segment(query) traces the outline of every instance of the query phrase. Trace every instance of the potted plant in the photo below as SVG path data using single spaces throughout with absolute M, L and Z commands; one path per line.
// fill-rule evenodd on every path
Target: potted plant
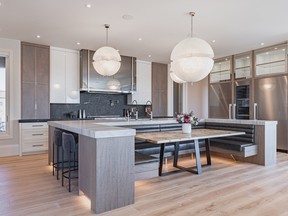
M 190 113 L 179 113 L 176 118 L 177 122 L 182 124 L 182 132 L 185 133 L 191 133 L 192 129 L 192 126 L 194 126 L 198 125 L 199 120 L 194 114 L 192 110 Z

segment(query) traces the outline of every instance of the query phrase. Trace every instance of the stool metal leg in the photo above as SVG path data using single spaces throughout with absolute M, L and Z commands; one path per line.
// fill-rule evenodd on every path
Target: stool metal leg
M 54 169 L 54 162 L 55 164 L 54 156 L 55 158 L 54 151 L 54 147 L 55 143 L 53 141 L 53 145 L 52 150 L 53 148 L 52 152 L 53 150 L 52 155 L 52 166 L 53 172 L 52 170 L 53 175 L 53 177 L 55 172 Z
M 65 162 L 64 161 L 64 152 L 62 149 L 62 161 L 61 165 L 62 177 L 62 188 L 64 185 L 64 179 L 63 175 Z
M 60 163 L 59 154 L 60 154 L 59 149 L 62 149 L 58 147 L 60 146 L 57 146 L 57 161 L 56 168 L 57 172 L 56 170 L 57 176 L 57 180 L 59 180 L 59 163 L 63 164 L 62 163 L 61 161 Z

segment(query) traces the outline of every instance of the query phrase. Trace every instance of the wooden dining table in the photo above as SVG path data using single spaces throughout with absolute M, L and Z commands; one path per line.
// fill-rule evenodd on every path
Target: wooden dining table
M 159 176 L 161 176 L 165 150 L 165 146 L 168 144 L 173 144 L 175 149 L 174 150 L 174 155 L 173 166 L 182 170 L 193 172 L 199 175 L 202 175 L 202 170 L 200 156 L 199 140 L 205 139 L 206 156 L 207 160 L 207 165 L 211 165 L 211 158 L 210 143 L 209 139 L 214 138 L 242 135 L 246 132 L 232 131 L 226 130 L 204 129 L 193 129 L 190 134 L 184 134 L 181 130 L 173 131 L 152 132 L 142 133 L 136 133 L 135 139 L 144 141 L 160 145 L 159 166 Z M 196 171 L 192 168 L 188 169 L 180 166 L 178 166 L 178 162 L 179 144 L 188 141 L 194 141 L 195 150 L 196 166 Z

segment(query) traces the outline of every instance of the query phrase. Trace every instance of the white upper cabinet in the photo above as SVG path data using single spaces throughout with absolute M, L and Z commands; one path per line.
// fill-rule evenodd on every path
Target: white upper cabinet
M 60 48 L 52 47 L 50 49 L 50 103 L 80 103 L 79 77 L 79 52 L 75 50 L 64 49 Z
M 145 105 L 147 101 L 152 101 L 152 96 L 151 75 L 151 62 L 136 60 L 136 90 L 137 91 L 132 94 L 128 95 L 127 100 L 128 98 L 128 104 L 137 104 L 134 102 L 132 101 L 136 101 L 138 105 Z

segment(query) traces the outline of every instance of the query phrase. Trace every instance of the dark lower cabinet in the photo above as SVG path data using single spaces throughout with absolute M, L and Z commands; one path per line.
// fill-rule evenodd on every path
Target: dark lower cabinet
M 50 62 L 50 53 L 49 46 L 45 46 L 23 42 L 21 44 L 21 109 L 21 119 L 31 119 L 48 118 L 50 117 L 49 94 L 49 84 Z
M 157 117 L 162 116 L 167 116 L 167 85 L 168 79 L 167 68 L 167 64 L 153 63 L 152 64 L 152 106 L 153 116 Z

